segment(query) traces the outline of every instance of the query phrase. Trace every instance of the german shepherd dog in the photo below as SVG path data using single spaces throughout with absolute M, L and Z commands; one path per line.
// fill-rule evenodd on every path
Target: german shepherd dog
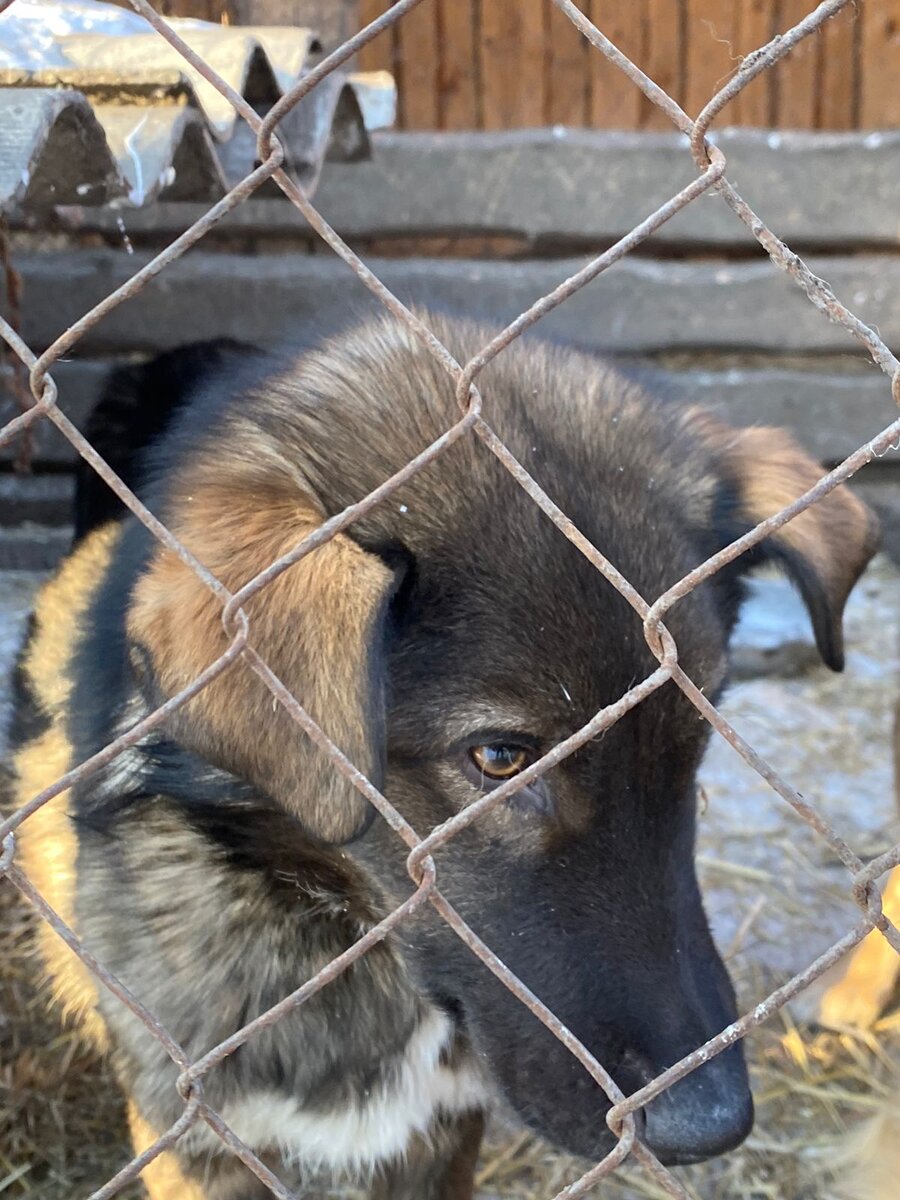
M 422 835 L 527 766 L 656 668 L 636 613 L 535 505 L 480 440 L 468 435 L 344 531 L 293 566 L 247 603 L 251 644 L 342 750 Z M 404 843 L 322 756 L 241 660 L 137 745 L 38 811 L 20 828 L 19 860 L 59 914 L 195 1058 L 302 984 L 411 893 Z M 710 933 L 694 871 L 695 776 L 710 730 L 675 685 L 669 682 L 598 737 L 453 838 L 435 854 L 442 895 L 631 1093 L 734 1020 L 735 995 Z M 315 1187 L 323 1175 L 347 1178 L 390 1200 L 463 1200 L 471 1195 L 483 1110 L 496 1104 L 565 1150 L 597 1159 L 612 1148 L 607 1097 L 556 1038 L 492 976 L 427 905 L 326 987 L 224 1060 L 204 1080 L 205 1101 L 294 1188 Z M 105 412 L 140 395 L 171 415 L 144 425 L 151 446 L 141 460 L 114 451 L 122 430 L 99 414 L 92 427 L 151 509 L 232 590 L 402 467 L 460 417 L 452 380 L 401 323 L 369 318 L 305 352 L 270 355 L 230 345 L 189 349 L 113 380 Z M 595 358 L 528 338 L 507 349 L 479 378 L 488 422 L 564 512 L 649 600 L 812 484 L 822 472 L 783 430 L 731 428 L 702 410 L 673 408 Z M 194 574 L 138 522 L 82 491 L 79 543 L 41 594 L 20 669 L 16 801 L 24 802 L 185 686 L 226 648 L 219 603 Z M 843 486 L 687 596 L 666 616 L 684 668 L 713 700 L 724 688 L 728 639 L 742 599 L 742 574 L 757 563 L 780 563 L 805 598 L 823 660 L 842 669 L 842 607 L 878 541 L 875 519 Z M 135 1148 L 143 1150 L 183 1112 L 173 1064 L 142 1023 L 102 989 L 50 930 L 40 940 L 54 996 L 96 1046 L 108 1049 L 127 1096 Z M 638 1132 L 663 1163 L 694 1163 L 739 1145 L 753 1120 L 742 1047 L 720 1053 L 646 1106 Z M 152 1200 L 254 1200 L 266 1191 L 201 1122 L 143 1172 Z M 484 346 L 494 331 L 461 319 L 424 315 L 460 362 Z

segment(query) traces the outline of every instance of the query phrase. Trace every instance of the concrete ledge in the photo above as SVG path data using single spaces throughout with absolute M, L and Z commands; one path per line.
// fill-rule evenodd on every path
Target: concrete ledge
M 59 407 L 77 427 L 81 428 L 99 395 L 99 390 L 110 364 L 101 362 L 64 361 L 53 367 L 52 375 L 59 388 Z M 40 418 L 30 427 L 32 454 L 32 461 L 38 464 L 73 464 L 78 456 L 71 444 L 47 418 Z M 9 388 L 10 368 L 0 366 L 0 427 L 21 411 L 12 398 Z M 8 463 L 15 459 L 20 441 L 16 440 L 0 448 L 0 463 Z
M 69 528 L 48 527 L 28 522 L 13 529 L 0 529 L 0 570 L 33 571 L 44 571 L 54 568 L 69 548 L 73 531 Z
M 597 350 L 630 354 L 696 348 L 789 353 L 855 352 L 859 347 L 848 333 L 818 312 L 796 285 L 767 261 L 689 263 L 630 258 L 616 264 L 543 319 L 538 331 Z M 116 308 L 78 342 L 77 353 L 143 350 L 172 346 L 188 340 L 227 336 L 267 343 L 347 320 L 349 315 L 378 307 L 371 294 L 344 263 L 330 255 L 262 254 L 255 256 L 193 252 L 166 268 L 133 299 Z M 464 260 L 370 258 L 368 265 L 401 299 L 509 320 L 584 266 L 585 257 L 511 263 Z M 23 278 L 22 334 L 32 349 L 41 349 L 150 260 L 148 254 L 103 249 L 20 255 L 15 263 Z M 891 347 L 900 348 L 900 255 L 862 255 L 808 260 L 812 270 L 826 279 L 860 319 L 875 324 Z
M 486 133 L 383 133 L 373 137 L 373 157 L 368 163 L 326 163 L 315 198 L 316 207 L 345 238 L 458 235 L 514 235 L 534 243 L 614 241 L 697 176 L 685 137 L 677 133 L 623 133 L 559 128 Z M 899 245 L 896 197 L 900 191 L 900 131 L 864 133 L 814 133 L 724 129 L 713 134 L 728 159 L 728 177 L 779 236 L 802 245 Z M 655 234 L 655 241 L 715 245 L 749 244 L 754 239 L 718 196 L 707 195 L 690 205 Z M 285 200 L 246 201 L 219 228 L 261 237 L 310 232 L 302 216 Z M 201 206 L 164 204 L 125 216 L 130 236 L 181 232 L 205 210 Z M 102 229 L 118 237 L 117 214 L 96 209 L 79 214 L 81 229 Z
M 67 474 L 39 474 L 23 476 L 0 475 L 0 528 L 14 527 L 28 521 L 49 525 L 70 521 L 74 492 L 74 478 Z

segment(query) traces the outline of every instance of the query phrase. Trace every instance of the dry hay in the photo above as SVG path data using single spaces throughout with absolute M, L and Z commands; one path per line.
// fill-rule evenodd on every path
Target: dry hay
M 78 1200 L 110 1177 L 129 1157 L 121 1098 L 107 1066 L 81 1047 L 73 1033 L 63 1028 L 41 999 L 37 966 L 29 944 L 36 919 L 9 886 L 0 890 L 0 1195 L 15 1200 Z M 677 1172 L 692 1197 L 702 1200 L 831 1200 L 829 1163 L 836 1138 L 868 1116 L 888 1088 L 900 1091 L 900 1011 L 882 1020 L 869 1035 L 840 1035 L 799 1027 L 784 1013 L 750 1041 L 757 1122 L 753 1135 L 739 1151 L 718 1162 Z M 479 1169 L 480 1195 L 508 1200 L 548 1200 L 590 1165 L 557 1154 L 528 1135 L 496 1129 L 491 1132 Z M 588 1194 L 610 1200 L 653 1200 L 664 1195 L 643 1174 L 627 1168 Z M 121 1193 L 123 1200 L 138 1200 L 141 1191 L 132 1186 Z
M 0 885 L 0 1196 L 33 1200 L 76 1200 L 113 1175 L 126 1159 L 123 1103 L 107 1066 L 80 1045 L 76 1034 L 64 1028 L 44 1003 L 32 943 L 36 916 L 8 883 Z M 122 1193 L 123 1200 L 138 1200 L 140 1189 Z
M 751 1043 L 752 1074 L 758 1117 L 753 1134 L 737 1152 L 709 1164 L 673 1171 L 693 1200 L 840 1200 L 833 1186 L 839 1151 L 835 1145 L 876 1110 L 879 1100 L 891 1090 L 900 1093 L 900 1012 L 884 1020 L 868 1035 L 840 1035 L 797 1028 L 786 1019 L 782 1031 L 766 1030 Z M 491 1146 L 480 1169 L 479 1182 L 486 1195 L 511 1200 L 549 1200 L 590 1166 L 557 1155 L 534 1139 L 519 1137 Z M 610 1200 L 664 1200 L 667 1194 L 641 1171 L 626 1166 L 611 1180 L 598 1185 L 586 1195 Z

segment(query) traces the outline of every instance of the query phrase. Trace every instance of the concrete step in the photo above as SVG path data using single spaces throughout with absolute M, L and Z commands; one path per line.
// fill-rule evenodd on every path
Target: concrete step
M 25 475 L 5 474 L 0 476 L 0 526 L 6 527 L 17 526 L 24 522 L 30 522 L 56 527 L 71 520 L 74 489 L 74 478 L 68 474 L 51 474 Z
M 70 526 L 49 526 L 30 521 L 25 521 L 13 528 L 0 527 L 0 570 L 35 571 L 46 571 L 54 568 L 70 545 L 72 534 Z

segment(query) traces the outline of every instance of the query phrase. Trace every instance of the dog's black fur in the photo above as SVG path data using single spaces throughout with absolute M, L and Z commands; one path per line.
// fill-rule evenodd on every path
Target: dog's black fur
M 637 615 L 471 433 L 325 547 L 310 554 L 249 605 L 252 645 L 422 836 L 489 788 L 470 761 L 471 746 L 510 742 L 541 755 L 655 670 Z M 70 808 L 78 836 L 73 920 L 93 951 L 131 987 L 194 1057 L 289 993 L 410 894 L 405 845 L 320 756 L 242 664 L 72 795 Z M 736 1016 L 733 991 L 709 933 L 694 872 L 695 778 L 709 728 L 671 681 L 539 780 L 480 818 L 435 854 L 440 892 L 630 1092 L 720 1031 Z M 123 420 L 105 448 L 127 483 L 233 589 L 320 521 L 362 498 L 459 419 L 452 381 L 408 332 L 382 318 L 338 336 L 314 353 L 270 355 L 230 345 L 186 349 L 134 373 L 113 383 L 92 425 L 97 438 L 112 410 Z M 229 1058 L 205 1080 L 205 1096 L 238 1126 L 247 1096 L 325 1119 L 363 1107 L 397 1078 L 412 1038 L 440 1023 L 443 1071 L 461 1081 L 453 1099 L 422 1116 L 422 1134 L 438 1138 L 424 1168 L 389 1166 L 388 1196 L 457 1200 L 471 1189 L 470 1113 L 493 1095 L 533 1128 L 569 1150 L 598 1158 L 612 1147 L 606 1097 L 576 1060 L 486 969 L 427 905 L 334 982 Z M 778 430 L 747 435 L 654 400 L 599 361 L 535 341 L 512 346 L 480 376 L 486 419 L 565 513 L 649 601 L 808 484 L 814 465 Z M 63 733 L 71 763 L 87 758 L 212 661 L 228 642 L 202 591 L 132 517 L 102 527 L 121 507 L 81 481 L 77 548 L 68 568 L 80 598 L 63 657 L 69 696 L 55 701 L 39 658 L 50 620 L 40 617 L 24 662 L 34 708 Z M 840 615 L 846 596 L 874 549 L 874 524 L 858 500 L 836 492 L 815 512 L 688 595 L 666 616 L 683 668 L 713 701 L 722 690 L 727 642 L 741 599 L 741 575 L 754 561 L 781 560 L 804 591 L 825 658 L 841 667 Z M 731 1047 L 649 1104 L 641 1135 L 665 1162 L 689 1162 L 729 1149 L 748 1133 L 752 1110 L 741 1046 Z M 95 1004 L 135 1111 L 158 1134 L 181 1110 L 167 1056 L 118 1003 L 98 994 Z M 179 1171 L 210 1200 L 252 1196 L 247 1175 L 189 1135 L 178 1153 Z M 429 318 L 461 360 L 487 341 L 491 331 L 453 319 Z M 141 462 L 119 443 L 132 403 L 142 412 L 158 403 L 135 440 L 155 442 Z M 276 1144 L 254 1128 L 243 1134 L 284 1169 Z M 328 1155 L 298 1147 L 305 1169 Z M 23 794 L 41 781 L 20 764 Z M 339 680 L 360 657 L 344 696 Z M 158 1182 L 153 1200 L 177 1195 Z M 361 645 L 345 631 L 361 621 Z
M 217 378 L 227 377 L 227 372 L 263 355 L 255 346 L 224 338 L 212 341 L 187 345 L 165 352 L 146 362 L 119 366 L 112 370 L 83 431 L 93 447 L 127 484 L 136 484 L 140 478 L 142 457 L 145 451 L 158 440 L 200 379 L 211 387 Z M 76 468 L 76 486 L 74 508 L 74 540 L 76 544 L 89 532 L 107 521 L 124 515 L 124 505 L 85 459 L 79 458 Z

